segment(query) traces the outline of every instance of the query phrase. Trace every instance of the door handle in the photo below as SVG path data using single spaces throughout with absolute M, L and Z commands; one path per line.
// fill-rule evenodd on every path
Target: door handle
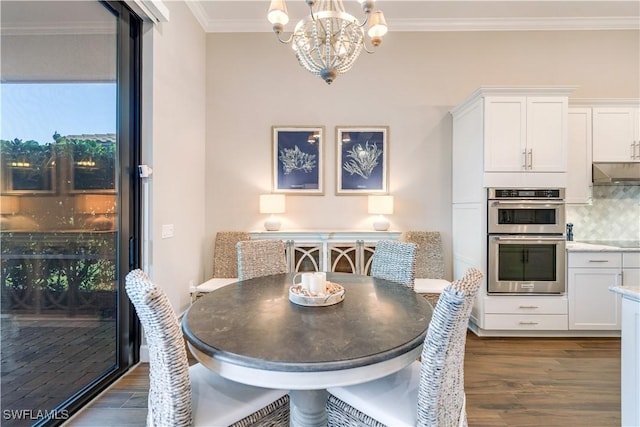
M 529 149 L 529 154 L 528 152 L 529 160 L 528 162 L 529 166 L 529 170 L 533 169 L 532 168 L 533 159 L 532 150 L 533 149 Z

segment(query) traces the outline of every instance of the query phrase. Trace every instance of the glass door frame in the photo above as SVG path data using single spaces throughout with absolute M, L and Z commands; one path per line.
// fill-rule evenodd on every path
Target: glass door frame
M 137 166 L 140 160 L 141 134 L 141 70 L 142 48 L 142 20 L 122 2 L 114 1 L 98 1 L 117 18 L 117 119 L 118 161 L 117 167 L 119 219 L 118 226 L 117 273 L 117 301 L 118 305 L 117 326 L 116 365 L 113 369 L 105 373 L 67 399 L 53 412 L 59 414 L 63 409 L 71 416 L 85 406 L 94 398 L 117 380 L 140 360 L 139 350 L 141 339 L 141 331 L 137 317 L 124 289 L 125 276 L 133 268 L 139 266 L 141 249 L 141 220 L 140 179 L 137 173 Z M 53 417 L 40 420 L 33 426 L 52 426 L 61 425 L 65 420 Z

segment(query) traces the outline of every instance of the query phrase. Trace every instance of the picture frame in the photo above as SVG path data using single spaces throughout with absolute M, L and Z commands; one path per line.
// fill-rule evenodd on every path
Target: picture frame
M 389 126 L 381 126 L 367 127 L 361 126 L 337 126 L 336 131 L 336 195 L 351 195 L 388 194 L 389 134 Z
M 324 161 L 323 156 L 324 126 L 272 126 L 272 192 L 277 193 L 286 193 L 314 195 L 324 195 L 323 177 Z

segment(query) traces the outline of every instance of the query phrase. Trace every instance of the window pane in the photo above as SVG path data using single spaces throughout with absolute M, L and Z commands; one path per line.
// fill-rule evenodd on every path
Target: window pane
M 0 186 L 2 348 L 2 425 L 31 425 L 47 415 L 63 420 L 69 413 L 56 410 L 61 404 L 118 367 L 117 280 L 119 213 L 117 114 L 117 17 L 100 2 L 3 2 L 2 19 L 3 32 L 1 101 L 2 107 L 0 163 L 2 167 Z M 28 28 L 47 28 L 46 32 L 11 32 L 25 15 L 34 20 Z

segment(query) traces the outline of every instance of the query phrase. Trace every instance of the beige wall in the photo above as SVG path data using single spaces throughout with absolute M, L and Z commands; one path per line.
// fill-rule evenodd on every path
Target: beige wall
M 189 281 L 196 283 L 202 277 L 203 261 L 201 253 L 204 239 L 205 137 L 205 34 L 187 7 L 183 2 L 167 2 L 171 16 L 171 22 L 156 25 L 145 32 L 143 102 L 143 161 L 153 167 L 153 174 L 149 181 L 151 210 L 150 215 L 150 272 L 152 277 L 167 293 L 175 309 L 181 312 L 189 303 Z M 162 224 L 174 224 L 174 238 L 161 239 Z
M 231 229 L 260 230 L 265 216 L 258 214 L 258 195 L 271 190 L 271 147 L 270 126 L 275 125 L 325 125 L 325 196 L 287 196 L 287 213 L 282 215 L 283 228 L 358 229 L 371 227 L 366 210 L 366 196 L 335 196 L 335 125 L 390 125 L 390 193 L 395 196 L 395 213 L 390 217 L 392 228 L 400 230 L 418 229 L 435 230 L 443 232 L 447 276 L 451 277 L 451 120 L 448 111 L 480 85 L 577 85 L 576 98 L 640 98 L 640 34 L 636 31 L 562 32 L 529 32 L 389 33 L 376 55 L 363 54 L 351 71 L 341 76 L 330 86 L 300 68 L 289 46 L 278 43 L 272 34 L 208 34 L 206 48 L 206 153 L 205 188 L 206 214 L 204 258 L 206 278 L 211 274 L 212 239 L 216 231 Z

